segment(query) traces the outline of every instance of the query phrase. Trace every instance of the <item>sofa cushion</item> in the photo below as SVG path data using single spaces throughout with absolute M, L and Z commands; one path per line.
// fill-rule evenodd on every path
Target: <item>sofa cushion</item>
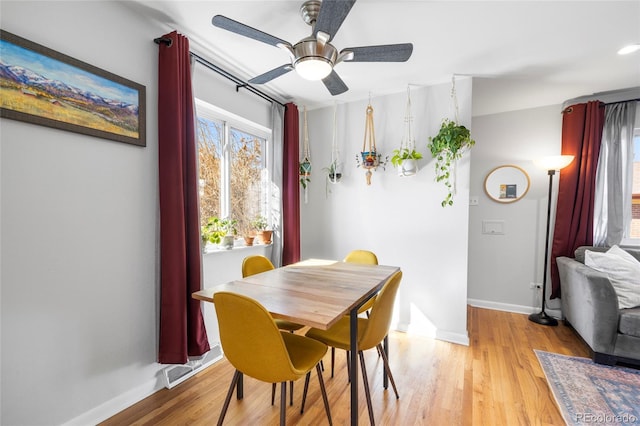
M 614 246 L 605 253 L 586 250 L 585 255 L 585 265 L 607 274 L 612 285 L 618 297 L 619 309 L 633 308 L 640 305 L 640 262 L 617 246 Z
M 585 260 L 585 251 L 588 250 L 590 251 L 605 252 L 610 248 L 608 247 L 581 246 L 575 250 L 574 255 L 575 260 L 579 262 L 584 264 Z M 629 246 L 620 247 L 631 255 L 639 261 L 640 261 L 640 248 Z
M 640 307 L 629 309 L 624 309 L 620 311 L 619 333 L 640 338 Z

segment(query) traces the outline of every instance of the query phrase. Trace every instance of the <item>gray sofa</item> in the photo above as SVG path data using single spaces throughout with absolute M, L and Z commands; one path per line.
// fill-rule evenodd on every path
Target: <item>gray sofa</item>
M 617 296 L 606 274 L 584 265 L 585 250 L 606 251 L 608 248 L 582 246 L 575 251 L 575 258 L 558 257 L 557 262 L 561 284 L 562 313 L 566 323 L 573 327 L 593 352 L 593 360 L 598 363 L 612 365 L 620 362 L 640 365 L 640 307 L 619 310 Z M 640 260 L 640 248 L 621 247 L 636 258 Z

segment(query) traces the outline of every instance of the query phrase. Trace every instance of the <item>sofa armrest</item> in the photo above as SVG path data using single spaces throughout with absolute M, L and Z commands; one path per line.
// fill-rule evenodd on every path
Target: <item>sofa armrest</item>
M 589 267 L 571 258 L 565 257 L 557 257 L 557 262 L 560 278 L 562 294 L 561 298 L 563 315 L 591 348 L 595 352 L 612 354 L 616 343 L 619 315 L 618 299 L 615 291 L 606 274 Z

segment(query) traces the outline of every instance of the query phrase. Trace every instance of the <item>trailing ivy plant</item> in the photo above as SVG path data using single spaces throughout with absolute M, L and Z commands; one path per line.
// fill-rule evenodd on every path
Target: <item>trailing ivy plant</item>
M 457 160 L 462 157 L 465 149 L 473 146 L 475 142 L 471 137 L 470 132 L 465 126 L 456 124 L 456 122 L 444 119 L 438 134 L 434 137 L 430 137 L 428 146 L 432 155 L 436 160 L 436 181 L 445 183 L 448 192 L 445 198 L 441 203 L 442 207 L 453 206 L 454 184 L 452 181 L 453 175 L 453 169 Z

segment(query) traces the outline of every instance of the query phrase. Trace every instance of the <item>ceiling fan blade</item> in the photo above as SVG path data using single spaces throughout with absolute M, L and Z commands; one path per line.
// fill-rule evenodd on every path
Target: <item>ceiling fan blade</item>
M 322 81 L 333 96 L 335 96 L 348 91 L 348 87 L 346 85 L 343 81 L 333 69 L 330 74 L 322 80 Z
M 249 83 L 254 84 L 262 84 L 266 83 L 291 71 L 293 68 L 291 64 L 285 64 L 253 78 L 248 81 Z
M 346 54 L 349 52 L 353 52 L 353 57 L 344 59 L 345 62 L 406 62 L 410 57 L 413 50 L 413 46 L 410 42 L 404 44 L 382 45 L 374 46 L 356 47 L 346 48 L 341 51 L 340 55 Z
M 273 46 L 277 46 L 279 44 L 290 46 L 288 42 L 266 33 L 221 15 L 217 15 L 212 18 L 212 24 L 215 26 L 229 31 Z
M 356 0 L 323 0 L 320 9 L 313 31 L 313 36 L 316 37 L 319 31 L 323 32 L 329 35 L 329 42 L 334 37 L 343 22 L 350 11 Z

